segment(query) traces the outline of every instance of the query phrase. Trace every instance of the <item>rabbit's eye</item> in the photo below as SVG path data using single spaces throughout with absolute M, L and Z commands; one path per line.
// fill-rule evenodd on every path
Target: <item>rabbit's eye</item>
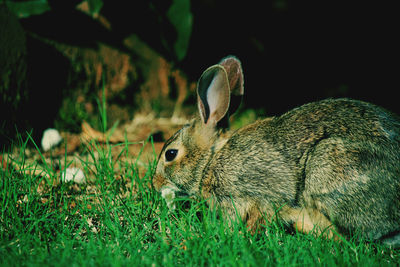
M 176 149 L 168 149 L 165 153 L 165 155 L 166 161 L 170 161 L 174 160 L 178 153 L 178 150 Z

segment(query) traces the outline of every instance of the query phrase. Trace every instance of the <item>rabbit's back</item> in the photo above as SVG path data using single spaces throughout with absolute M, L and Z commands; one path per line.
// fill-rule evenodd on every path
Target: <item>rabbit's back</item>
M 330 99 L 307 104 L 292 110 L 283 115 L 272 120 L 270 125 L 273 132 L 268 134 L 279 140 L 284 145 L 298 148 L 289 150 L 301 154 L 307 149 L 324 139 L 335 137 L 355 141 L 363 141 L 377 143 L 384 143 L 397 146 L 400 146 L 400 120 L 396 115 L 389 112 L 380 107 L 361 101 L 346 99 Z M 400 151 L 395 152 L 400 154 Z
M 307 104 L 294 109 L 278 117 L 269 118 L 255 122 L 240 129 L 232 134 L 226 144 L 216 156 L 213 161 L 220 166 L 237 166 L 243 168 L 262 165 L 268 168 L 276 165 L 277 169 L 288 169 L 292 168 L 304 169 L 308 156 L 313 153 L 319 143 L 334 139 L 342 141 L 345 147 L 350 143 L 366 144 L 365 151 L 383 151 L 387 156 L 387 160 L 397 164 L 400 156 L 400 120 L 396 115 L 370 103 L 348 99 L 330 99 Z M 364 155 L 369 161 L 373 160 L 372 155 Z M 294 169 L 287 172 L 293 173 Z M 296 170 L 303 172 L 305 170 Z

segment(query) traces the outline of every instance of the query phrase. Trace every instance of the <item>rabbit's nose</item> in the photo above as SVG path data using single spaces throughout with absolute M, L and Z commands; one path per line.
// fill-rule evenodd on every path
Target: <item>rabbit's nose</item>
M 166 180 L 162 175 L 156 174 L 155 174 L 153 178 L 153 184 L 154 188 L 158 191 L 160 191 L 163 186 L 166 185 Z

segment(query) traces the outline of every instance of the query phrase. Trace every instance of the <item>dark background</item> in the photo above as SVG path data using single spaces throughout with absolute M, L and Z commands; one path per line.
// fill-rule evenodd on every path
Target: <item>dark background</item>
M 191 1 L 190 11 L 193 17 L 193 22 L 190 41 L 184 59 L 178 60 L 171 48 L 176 40 L 178 32 L 165 15 L 173 1 L 142 1 L 104 0 L 100 15 L 106 19 L 110 29 L 75 8 L 81 1 L 64 1 L 48 0 L 50 11 L 37 15 L 18 19 L 26 36 L 26 46 L 24 59 L 27 63 L 26 76 L 14 76 L 15 80 L 27 79 L 29 93 L 20 88 L 5 90 L 8 95 L 15 91 L 27 96 L 20 106 L 4 102 L 1 109 L 2 123 L 1 141 L 10 140 L 10 132 L 4 128 L 15 128 L 14 124 L 20 124 L 23 132 L 28 127 L 45 129 L 51 126 L 64 97 L 69 95 L 72 89 L 70 81 L 86 77 L 71 77 L 67 70 L 74 64 L 52 48 L 52 41 L 77 47 L 97 47 L 98 43 L 103 43 L 125 52 L 130 53 L 123 44 L 123 39 L 134 33 L 147 45 L 156 51 L 175 68 L 181 70 L 190 81 L 196 81 L 205 69 L 227 55 L 236 55 L 242 62 L 245 79 L 245 89 L 244 108 L 254 108 L 266 115 L 276 115 L 307 102 L 330 97 L 348 97 L 372 102 L 400 114 L 400 106 L 397 101 L 399 88 L 399 26 L 397 6 L 384 2 L 285 0 L 263 1 L 243 1 L 207 0 Z M 193 106 L 194 96 L 184 103 Z M 51 101 L 44 101 L 47 95 Z M 8 40 L 2 40 L 7 46 Z M 133 105 L 133 101 L 125 104 Z
M 241 3 L 234 4 L 230 1 L 218 1 L 218 5 L 212 9 L 202 6 L 193 5 L 195 20 L 192 40 L 187 59 L 185 60 L 186 68 L 195 76 L 211 62 L 215 62 L 221 55 L 232 54 L 237 55 L 242 61 L 245 74 L 246 105 L 253 107 L 263 107 L 268 114 L 277 114 L 303 103 L 327 97 L 349 97 L 373 102 L 399 113 L 398 92 L 400 87 L 399 78 L 398 37 L 399 28 L 395 20 L 395 8 L 378 1 L 372 3 L 347 1 L 285 1 L 285 6 L 279 8 L 278 1 L 263 2 L 259 1 L 245 5 Z

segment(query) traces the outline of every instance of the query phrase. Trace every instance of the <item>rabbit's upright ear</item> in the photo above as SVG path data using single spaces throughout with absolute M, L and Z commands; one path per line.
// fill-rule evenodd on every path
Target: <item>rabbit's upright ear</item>
M 197 89 L 198 99 L 198 105 L 199 111 L 202 121 L 206 124 L 210 123 L 215 126 L 219 122 L 228 126 L 229 117 L 238 107 L 244 91 L 243 86 L 243 75 L 240 61 L 234 57 L 227 57 L 218 64 L 210 67 L 203 73 L 199 80 Z M 231 95 L 233 100 L 231 103 Z
M 208 68 L 202 75 L 199 80 L 197 89 L 198 99 L 198 106 L 200 115 L 203 122 L 205 124 L 211 123 L 215 125 L 224 117 L 228 110 L 230 101 L 230 88 L 227 74 L 223 66 L 219 65 L 215 65 Z

